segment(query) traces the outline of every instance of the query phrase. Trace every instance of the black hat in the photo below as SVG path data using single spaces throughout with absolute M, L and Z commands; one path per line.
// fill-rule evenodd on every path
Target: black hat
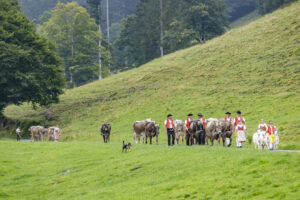
M 192 115 L 194 114 L 190 113 L 186 116 L 194 116 Z
M 231 113 L 229 112 L 224 113 L 227 114 L 231 115 Z
M 238 109 L 237 114 L 242 114 L 240 110 L 239 111 Z
M 168 114 L 167 117 L 174 116 L 172 114 Z
M 200 113 L 197 115 L 202 117 L 203 115 Z

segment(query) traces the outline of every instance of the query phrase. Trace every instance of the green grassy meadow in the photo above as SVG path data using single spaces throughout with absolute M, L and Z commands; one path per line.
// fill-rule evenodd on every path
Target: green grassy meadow
M 295 153 L 254 150 L 253 144 L 245 143 L 242 149 L 221 147 L 176 145 L 172 147 L 166 146 L 166 135 L 162 129 L 159 138 L 159 145 L 134 144 L 131 152 L 121 154 L 121 140 L 133 142 L 132 125 L 134 121 L 151 118 L 162 125 L 167 114 L 173 113 L 175 119 L 185 119 L 188 112 L 196 114 L 201 111 L 206 118 L 213 117 L 222 118 L 227 110 L 233 113 L 240 109 L 246 119 L 250 136 L 255 132 L 260 119 L 273 120 L 279 129 L 281 149 L 300 149 L 300 1 L 267 15 L 245 26 L 228 31 L 227 33 L 204 44 L 185 49 L 152 61 L 139 68 L 114 75 L 103 80 L 70 90 L 66 90 L 59 103 L 46 108 L 32 109 L 31 105 L 10 106 L 5 109 L 5 115 L 16 123 L 20 123 L 24 131 L 29 124 L 58 125 L 63 129 L 59 143 L 43 142 L 17 142 L 0 140 L 0 199 L 116 199 L 218 199 L 258 199 L 283 199 L 292 200 L 300 199 L 300 153 Z M 98 129 L 104 121 L 112 124 L 111 143 L 103 144 Z M 16 124 L 0 131 L 0 136 L 6 136 L 14 132 Z
M 35 143 L 16 143 L 3 140 L 0 144 L 0 151 L 5 153 L 0 156 L 0 199 L 103 199 L 219 199 L 299 199 L 300 193 L 300 168 L 300 153 L 295 153 L 260 151 L 247 148 L 243 149 L 201 146 L 188 147 L 181 145 L 170 147 L 163 145 L 134 145 L 130 153 L 121 153 L 121 145 L 117 143 L 105 144 L 99 142 Z M 63 173 L 70 169 L 68 174 Z
M 46 108 L 33 110 L 30 105 L 16 106 L 9 106 L 5 111 L 5 115 L 15 121 L 35 121 L 48 126 L 58 124 L 63 130 L 62 141 L 96 141 L 100 139 L 98 129 L 103 122 L 108 122 L 112 124 L 112 141 L 132 140 L 132 125 L 134 121 L 150 118 L 162 124 L 167 114 L 172 113 L 175 119 L 185 119 L 188 112 L 196 113 L 202 112 L 206 118 L 213 117 L 222 118 L 227 110 L 233 113 L 240 109 L 245 117 L 250 135 L 254 133 L 261 118 L 268 120 L 272 119 L 279 128 L 281 140 L 281 148 L 300 148 L 300 16 L 300 1 L 267 15 L 243 27 L 231 30 L 224 35 L 207 42 L 207 43 L 182 50 L 155 60 L 137 69 L 130 70 L 84 86 L 70 90 L 66 90 L 59 103 Z M 50 113 L 52 120 L 45 120 L 45 113 Z M 166 142 L 165 136 L 161 133 L 160 141 Z M 1 134 L 8 134 L 7 129 Z

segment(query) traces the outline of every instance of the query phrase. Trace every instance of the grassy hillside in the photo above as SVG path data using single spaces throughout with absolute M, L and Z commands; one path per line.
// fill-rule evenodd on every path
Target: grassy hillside
M 226 111 L 234 112 L 240 108 L 247 121 L 250 135 L 256 131 L 259 119 L 273 120 L 280 130 L 281 144 L 288 145 L 293 148 L 300 148 L 300 26 L 300 1 L 279 10 L 243 27 L 232 30 L 227 33 L 204 44 L 185 49 L 155 60 L 139 68 L 112 76 L 104 80 L 95 82 L 72 90 L 68 90 L 61 97 L 61 103 L 46 109 L 31 110 L 30 105 L 16 106 L 10 106 L 5 111 L 6 116 L 15 120 L 32 120 L 43 121 L 47 112 L 55 121 L 47 121 L 46 125 L 59 124 L 63 129 L 62 140 L 71 140 L 94 141 L 100 139 L 98 128 L 104 121 L 112 124 L 112 141 L 132 140 L 132 123 L 136 120 L 151 118 L 162 124 L 167 114 L 172 112 L 176 119 L 185 119 L 187 113 L 191 112 L 195 113 L 202 112 L 205 117 L 223 117 Z M 160 135 L 160 142 L 166 142 L 165 132 Z
M 240 18 L 231 23 L 230 26 L 232 28 L 236 28 L 244 26 L 260 18 L 261 17 L 262 17 L 258 12 L 258 10 L 254 10 L 254 11 L 248 14 L 247 15 Z
M 155 146 L 135 145 L 130 153 L 121 153 L 121 146 L 116 143 L 106 145 L 95 142 L 41 143 L 20 143 L 0 141 L 0 150 L 3 154 L 0 158 L 0 199 L 8 200 L 13 199 L 100 199 L 128 199 L 132 200 L 155 199 L 218 199 L 238 199 L 288 199 L 299 199 L 300 176 L 299 171 L 300 157 L 298 153 L 272 152 L 266 151 L 262 152 L 251 149 L 243 149 L 215 147 L 195 147 L 177 146 L 170 148 L 166 146 Z

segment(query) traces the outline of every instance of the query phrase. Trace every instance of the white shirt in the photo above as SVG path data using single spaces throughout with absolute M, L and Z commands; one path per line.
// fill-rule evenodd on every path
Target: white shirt
M 244 117 L 237 117 L 238 121 L 240 120 L 245 122 L 243 123 L 247 123 L 246 122 Z M 234 117 L 233 122 L 236 123 L 235 119 L 237 118 L 235 118 Z
M 173 120 L 169 120 L 170 128 L 173 128 L 172 121 Z M 165 120 L 165 127 L 167 124 L 167 120 Z
M 189 123 L 193 120 L 189 118 L 186 120 L 185 119 L 185 124 L 187 127 L 188 123 Z M 188 120 L 190 121 L 187 121 Z
M 268 128 L 267 124 L 263 123 L 265 124 L 259 124 L 258 126 L 258 130 L 261 130 L 261 127 L 265 127 L 267 129 L 265 130 L 267 133 L 268 129 Z
M 17 128 L 16 130 L 16 134 L 17 132 L 18 134 L 21 132 L 20 128 Z

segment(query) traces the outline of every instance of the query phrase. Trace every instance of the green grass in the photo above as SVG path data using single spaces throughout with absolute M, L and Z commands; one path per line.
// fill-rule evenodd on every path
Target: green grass
M 300 148 L 300 11 L 300 1 L 279 10 L 243 27 L 231 30 L 224 35 L 214 39 L 204 44 L 185 49 L 152 61 L 139 68 L 115 75 L 72 90 L 66 90 L 65 94 L 61 96 L 61 102 L 48 108 L 33 110 L 30 105 L 16 106 L 9 106 L 5 111 L 5 116 L 18 121 L 29 120 L 44 121 L 45 112 L 50 112 L 57 118 L 53 121 L 46 121 L 47 126 L 59 124 L 63 131 L 61 141 L 96 141 L 100 140 L 98 128 L 104 121 L 112 124 L 112 141 L 132 140 L 132 125 L 134 121 L 150 118 L 162 124 L 167 114 L 172 112 L 175 119 L 185 119 L 187 113 L 191 112 L 195 113 L 202 112 L 206 118 L 213 117 L 222 118 L 227 110 L 233 113 L 240 108 L 247 121 L 249 133 L 254 133 L 261 118 L 268 120 L 272 119 L 279 128 L 281 141 L 281 148 Z M 160 143 L 166 143 L 166 137 L 161 133 Z
M 246 25 L 262 17 L 263 16 L 258 13 L 258 10 L 254 10 L 254 11 L 250 13 L 245 16 L 238 19 L 231 23 L 230 26 L 232 28 L 238 28 Z
M 261 151 L 247 148 L 243 149 L 217 147 L 197 146 L 190 147 L 179 145 L 170 148 L 164 145 L 134 145 L 130 153 L 121 153 L 121 143 L 102 144 L 97 142 L 38 143 L 19 143 L 4 141 L 0 141 L 0 199 L 91 199 L 211 199 L 239 199 L 299 199 L 300 193 L 300 175 L 299 171 L 300 159 L 300 154 L 296 153 Z M 71 170 L 68 174 L 62 175 L 66 170 Z

